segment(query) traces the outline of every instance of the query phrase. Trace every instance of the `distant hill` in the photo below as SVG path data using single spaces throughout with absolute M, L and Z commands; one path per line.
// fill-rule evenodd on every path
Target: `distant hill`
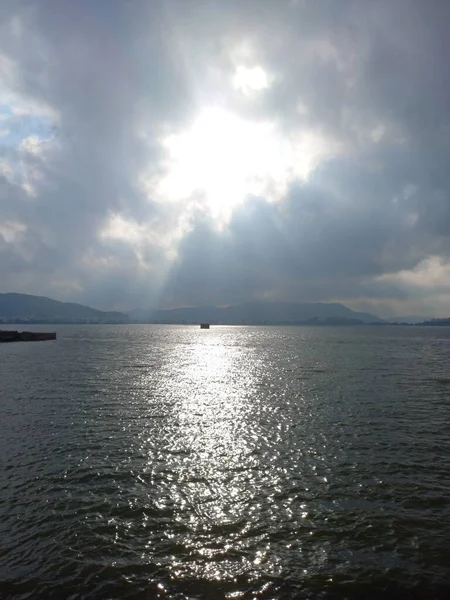
M 126 323 L 130 322 L 145 323 L 166 323 L 171 324 L 208 322 L 214 324 L 325 324 L 337 325 L 344 324 L 383 323 L 383 320 L 371 314 L 354 311 L 339 303 L 296 303 L 274 302 L 254 302 L 224 307 L 207 306 L 178 308 L 165 310 L 136 310 L 126 314 L 119 312 L 105 312 L 75 303 L 61 302 L 45 297 L 23 294 L 5 293 L 0 295 L 0 323 Z
M 429 320 L 425 320 L 424 322 L 418 323 L 418 325 L 429 326 L 450 326 L 450 318 L 446 317 L 448 318 L 437 318 Z
M 388 322 L 395 323 L 418 324 L 423 322 L 427 320 L 429 318 L 427 317 L 415 315 L 407 315 L 409 316 L 404 316 L 394 317 L 386 319 Z
M 124 313 L 118 312 L 105 312 L 75 303 L 69 303 L 61 302 L 45 297 L 24 294 L 8 293 L 4 293 L 0 295 L 0 322 L 7 323 L 117 323 L 128 322 L 128 318 Z
M 204 306 L 198 307 L 186 307 L 167 310 L 136 310 L 129 313 L 130 320 L 136 322 L 159 323 L 195 323 L 206 322 L 220 324 L 346 324 L 383 323 L 383 320 L 371 314 L 354 311 L 339 303 L 296 303 L 274 302 L 254 302 L 225 307 Z

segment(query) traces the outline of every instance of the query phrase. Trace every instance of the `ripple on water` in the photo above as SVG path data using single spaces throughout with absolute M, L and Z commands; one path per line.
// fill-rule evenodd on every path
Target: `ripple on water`
M 408 598 L 445 597 L 450 585 L 447 559 L 450 549 L 448 402 L 446 392 L 449 345 L 432 341 L 449 333 L 410 329 L 215 328 L 205 336 L 192 327 L 60 327 L 57 344 L 2 347 L 0 446 L 1 455 L 0 590 L 6 598 L 30 598 L 81 597 L 168 598 L 354 598 L 386 596 Z

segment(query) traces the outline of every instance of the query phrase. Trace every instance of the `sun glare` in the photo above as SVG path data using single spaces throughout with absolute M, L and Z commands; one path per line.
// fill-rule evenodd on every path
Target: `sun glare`
M 242 66 L 238 66 L 233 79 L 233 86 L 247 96 L 253 92 L 260 91 L 269 87 L 269 80 L 267 74 L 262 68 L 258 66 L 250 68 Z
M 227 217 L 235 206 L 249 194 L 258 194 L 265 190 L 268 182 L 276 182 L 282 179 L 289 160 L 289 147 L 278 139 L 271 124 L 245 121 L 222 109 L 210 109 L 202 112 L 189 130 L 181 134 L 171 136 L 165 140 L 165 145 L 169 152 L 171 160 L 170 172 L 163 183 L 164 194 L 172 198 L 182 198 L 196 193 L 204 198 L 214 217 L 222 216 Z
M 263 195 L 269 202 L 279 199 L 294 178 L 306 180 L 320 161 L 333 150 L 331 144 L 314 132 L 306 130 L 290 137 L 281 136 L 274 123 L 244 120 L 232 113 L 221 108 L 210 108 L 203 110 L 189 128 L 181 133 L 172 135 L 162 140 L 168 155 L 167 174 L 159 184 L 158 191 L 162 200 L 184 201 L 191 200 L 197 205 L 201 205 L 219 222 L 226 222 L 236 206 L 249 195 Z

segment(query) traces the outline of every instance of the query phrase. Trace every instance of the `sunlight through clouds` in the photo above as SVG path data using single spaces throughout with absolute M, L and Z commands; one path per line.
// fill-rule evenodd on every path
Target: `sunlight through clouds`
M 417 275 L 415 268 L 432 255 L 448 265 L 450 216 L 448 166 L 450 87 L 447 83 L 445 56 L 449 2 L 414 3 L 415 11 L 405 11 L 401 2 L 309 2 L 172 0 L 140 3 L 79 0 L 65 4 L 14 0 L 0 7 L 0 223 L 21 223 L 27 228 L 15 235 L 15 244 L 0 242 L 0 269 L 5 290 L 52 295 L 107 307 L 112 289 L 116 291 L 115 307 L 146 306 L 156 297 L 175 306 L 187 298 L 201 304 L 207 286 L 211 304 L 266 297 L 297 301 L 383 302 L 408 315 L 412 298 L 437 285 Z M 76 298 L 61 293 L 60 275 L 80 283 Z M 208 286 L 193 285 L 200 270 Z M 431 291 L 426 301 L 428 312 L 436 308 Z M 447 268 L 436 269 L 447 280 Z M 414 272 L 414 285 L 404 278 Z M 167 281 L 171 291 L 160 286 Z
M 306 180 L 317 164 L 330 151 L 330 145 L 318 135 L 308 132 L 287 139 L 278 132 L 275 123 L 244 120 L 221 108 L 210 108 L 202 111 L 191 127 L 184 132 L 167 137 L 163 142 L 169 156 L 168 173 L 161 183 L 160 192 L 162 196 L 173 200 L 185 198 L 195 193 L 203 194 L 213 218 L 227 221 L 235 207 L 249 195 L 264 195 L 270 201 L 278 200 L 285 191 L 288 183 L 296 177 Z
M 269 79 L 267 74 L 261 67 L 257 66 L 252 68 L 248 68 L 244 66 L 238 66 L 233 79 L 233 86 L 244 94 L 249 95 L 253 92 L 257 92 L 265 89 L 269 87 Z

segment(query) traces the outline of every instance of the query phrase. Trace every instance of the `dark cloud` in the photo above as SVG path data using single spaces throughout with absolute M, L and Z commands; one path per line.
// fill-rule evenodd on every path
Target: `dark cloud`
M 0 8 L 0 149 L 0 270 L 2 291 L 23 291 L 82 301 L 106 308 L 195 303 L 225 303 L 260 298 L 345 301 L 353 306 L 408 313 L 417 306 L 431 314 L 442 309 L 449 286 L 433 284 L 433 272 L 447 278 L 450 226 L 450 80 L 447 67 L 450 7 L 446 0 L 344 1 L 293 2 L 201 0 L 157 2 L 81 1 L 74 3 L 45 0 L 39 2 L 3 1 Z M 169 202 L 157 187 L 169 168 L 162 138 L 188 128 L 202 108 L 219 104 L 242 118 L 275 124 L 281 137 L 309 136 L 321 142 L 314 165 L 306 181 L 294 172 L 283 194 L 274 201 L 265 193 L 236 205 L 228 221 L 216 222 L 196 195 Z M 233 89 L 232 76 L 238 66 L 261 66 L 269 76 L 269 88 L 249 96 Z

